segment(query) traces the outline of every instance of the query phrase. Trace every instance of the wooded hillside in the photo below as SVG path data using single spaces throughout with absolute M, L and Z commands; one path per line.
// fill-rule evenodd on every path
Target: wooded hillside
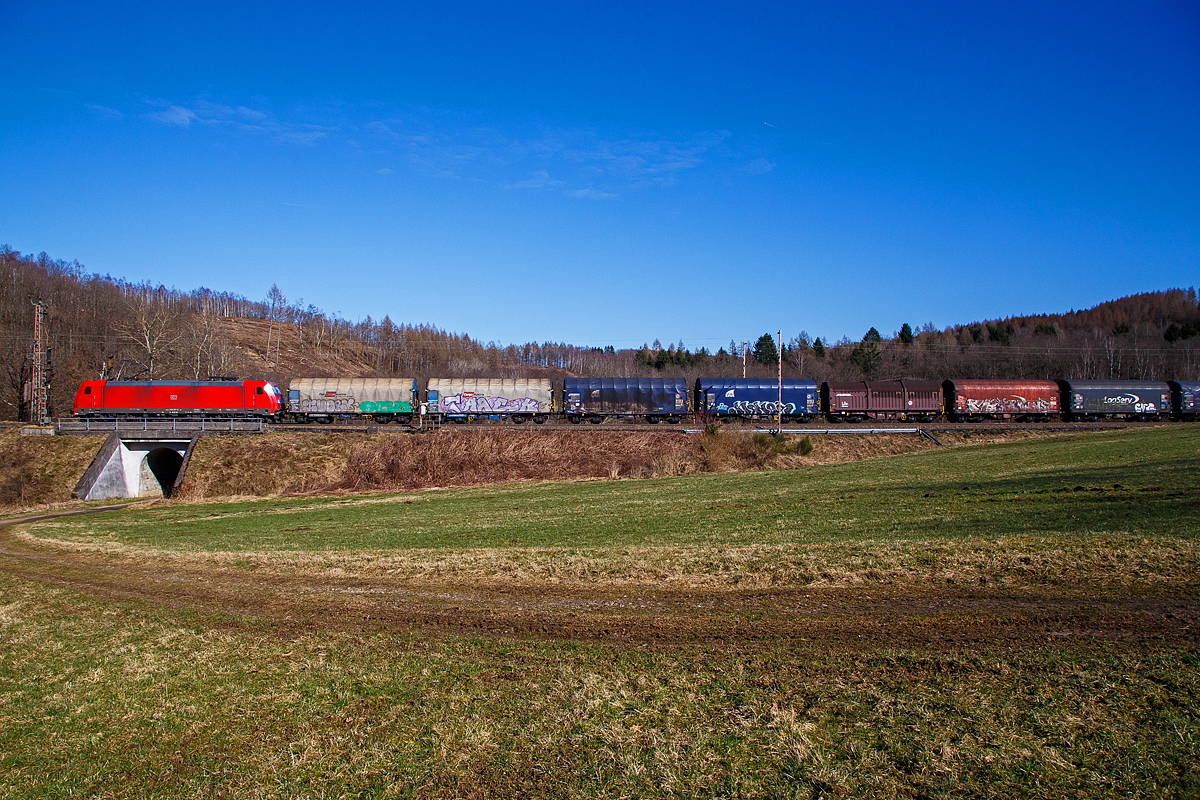
M 132 379 L 201 379 L 215 375 L 286 381 L 295 376 L 545 376 L 741 376 L 743 367 L 740 342 L 714 352 L 656 343 L 637 349 L 592 348 L 549 342 L 502 346 L 432 327 L 368 319 L 354 322 L 288 301 L 277 286 L 263 302 L 205 288 L 186 291 L 91 274 L 79 263 L 21 254 L 4 245 L 0 249 L 0 417 L 27 420 L 34 300 L 46 302 L 51 369 L 51 410 L 55 416 L 69 413 L 73 393 L 83 379 L 102 377 Z M 1194 288 L 1138 294 L 1065 314 L 1019 317 L 914 331 L 907 325 L 887 338 L 872 327 L 860 341 L 824 342 L 803 332 L 783 342 L 784 376 L 818 380 L 899 377 L 924 378 L 1111 378 L 1200 379 L 1200 309 Z M 772 338 L 764 333 L 748 355 L 748 376 L 774 377 L 778 352 Z

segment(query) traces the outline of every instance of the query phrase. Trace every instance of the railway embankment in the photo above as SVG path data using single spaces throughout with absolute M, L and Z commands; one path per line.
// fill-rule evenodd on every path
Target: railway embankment
M 938 447 L 931 439 L 907 433 L 860 436 L 820 436 L 797 432 L 776 436 L 726 429 L 714 434 L 683 436 L 672 432 L 567 430 L 445 430 L 422 436 L 400 434 L 272 432 L 256 436 L 204 436 L 198 440 L 174 500 L 180 502 L 228 497 L 416 490 L 536 481 L 645 478 L 662 476 L 793 468 L 906 454 Z M 72 492 L 104 443 L 104 435 L 21 437 L 16 428 L 0 431 L 0 511 L 20 511 L 73 505 Z M 1033 429 L 1005 431 L 964 429 L 937 432 L 938 443 L 949 447 L 1050 437 L 1061 432 Z

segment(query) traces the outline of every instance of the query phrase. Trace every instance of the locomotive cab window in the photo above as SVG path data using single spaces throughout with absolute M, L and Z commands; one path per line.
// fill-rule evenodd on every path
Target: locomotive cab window
M 84 390 L 84 394 L 89 396 L 92 392 L 92 388 L 91 386 L 87 386 Z
M 263 386 L 262 388 L 261 386 L 256 388 L 256 394 L 260 395 L 264 394 Z

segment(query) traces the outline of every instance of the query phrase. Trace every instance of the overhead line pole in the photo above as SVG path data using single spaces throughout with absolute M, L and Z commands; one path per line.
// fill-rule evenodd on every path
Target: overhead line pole
M 780 330 L 777 337 L 779 342 L 778 355 L 778 401 L 777 405 L 778 417 L 778 429 L 782 432 L 782 412 L 783 408 L 782 399 L 782 331 Z
M 34 332 L 32 350 L 31 389 L 31 406 L 30 421 L 36 425 L 46 424 L 48 420 L 48 406 L 46 394 L 45 335 L 45 306 L 40 298 L 35 302 L 31 301 L 34 308 Z

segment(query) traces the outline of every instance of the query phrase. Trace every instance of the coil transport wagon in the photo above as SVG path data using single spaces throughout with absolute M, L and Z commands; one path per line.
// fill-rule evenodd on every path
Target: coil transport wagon
M 563 413 L 573 425 L 585 421 L 594 424 L 602 423 L 607 416 L 631 420 L 640 416 L 652 424 L 665 420 L 670 423 L 677 423 L 693 412 L 688 380 L 683 378 L 565 378 L 563 386 Z
M 785 379 L 782 384 L 776 379 L 761 380 L 749 379 L 696 378 L 696 406 L 700 413 L 727 422 L 735 419 L 758 420 L 770 420 L 780 413 L 784 422 L 807 422 L 817 417 L 820 407 L 819 387 L 814 381 L 802 379 Z
M 1026 422 L 1044 422 L 1062 415 L 1059 384 L 1053 381 L 1021 380 L 954 380 L 943 381 L 946 411 L 952 422 L 979 422 L 985 420 L 1010 420 Z
M 394 421 L 405 423 L 411 422 L 419 387 L 415 378 L 295 378 L 289 384 L 285 418 L 303 424 L 315 422 L 328 424 L 337 419 L 370 419 L 381 425 Z
M 96 418 L 163 417 L 222 417 L 237 418 L 254 417 L 276 419 L 282 408 L 282 396 L 278 387 L 272 382 L 248 380 L 172 381 L 116 381 L 94 380 L 83 382 L 74 397 L 73 412 L 76 416 Z
M 463 423 L 475 418 L 491 418 L 511 421 L 518 424 L 531 420 L 538 424 L 544 423 L 554 411 L 553 385 L 550 379 L 541 378 L 525 379 L 497 378 L 429 378 L 427 385 L 427 401 L 430 413 L 436 420 Z
M 1145 381 L 1075 380 L 1064 380 L 1060 383 L 1065 416 L 1070 421 L 1093 421 L 1103 418 L 1154 420 L 1169 416 L 1171 407 L 1171 388 L 1164 382 Z

